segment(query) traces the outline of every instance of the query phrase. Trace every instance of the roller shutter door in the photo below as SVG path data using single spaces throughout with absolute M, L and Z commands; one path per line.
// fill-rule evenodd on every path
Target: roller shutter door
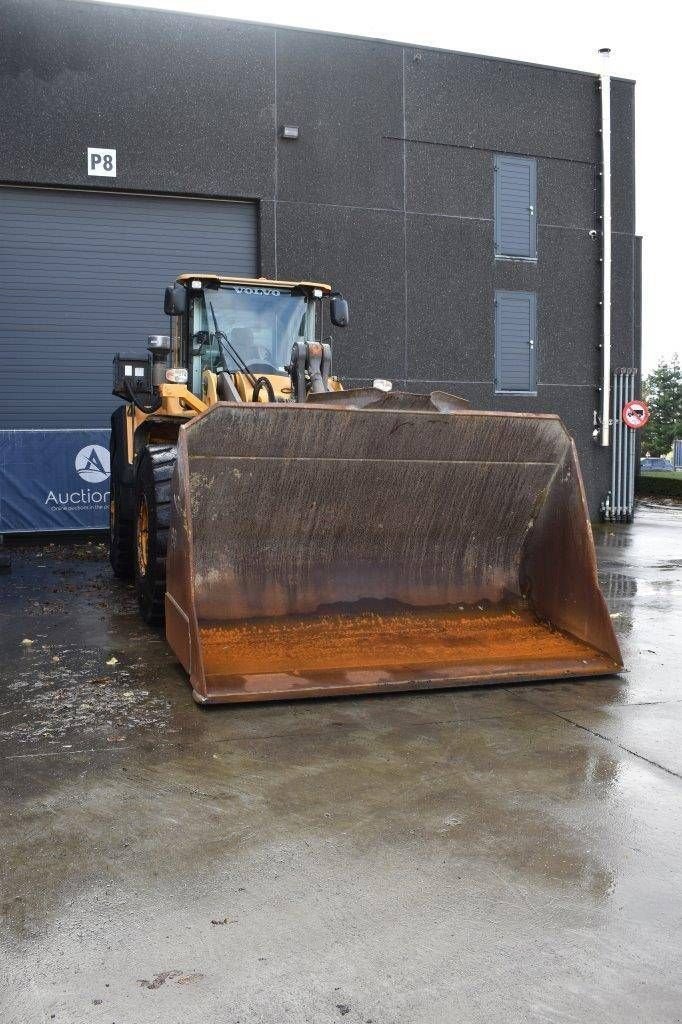
M 0 429 L 105 427 L 117 402 L 111 395 L 111 369 L 114 352 L 144 353 L 148 334 L 168 333 L 169 323 L 163 312 L 163 290 L 179 273 L 196 271 L 255 276 L 258 272 L 257 204 L 64 191 L 0 188 L 0 269 L 3 305 L 0 329 L 3 375 L 3 399 L 0 405 Z

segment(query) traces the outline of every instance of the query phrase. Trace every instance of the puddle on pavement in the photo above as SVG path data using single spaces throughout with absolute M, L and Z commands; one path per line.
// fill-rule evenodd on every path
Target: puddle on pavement
M 16 742 L 19 746 L 36 741 L 49 744 L 61 744 L 68 739 L 71 744 L 86 745 L 95 738 L 103 738 L 110 742 L 121 742 L 133 731 L 168 728 L 171 704 L 168 697 L 153 694 L 143 685 L 146 666 L 139 660 L 131 664 L 106 665 L 111 656 L 99 649 L 75 650 L 68 646 L 35 641 L 15 663 L 12 676 L 4 689 L 12 705 L 0 714 L 0 740 Z
M 17 545 L 12 550 L 12 572 L 4 578 L 5 589 L 0 592 L 0 613 L 2 617 L 2 657 L 4 685 L 0 694 L 0 738 L 8 756 L 83 748 L 96 744 L 118 743 L 135 735 L 168 731 L 171 708 L 170 696 L 156 685 L 160 672 L 168 671 L 170 658 L 162 638 L 139 622 L 131 587 L 113 579 L 106 558 L 106 546 L 100 542 L 93 541 L 73 544 Z
M 599 572 L 599 581 L 602 591 L 607 602 L 623 598 L 633 598 L 637 593 L 638 585 L 636 579 L 626 574 L 619 572 Z

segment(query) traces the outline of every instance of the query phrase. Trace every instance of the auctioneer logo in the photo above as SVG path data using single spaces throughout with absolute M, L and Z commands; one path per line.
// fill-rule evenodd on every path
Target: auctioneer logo
M 110 476 L 110 458 L 109 451 L 100 445 L 89 445 L 80 449 L 75 458 L 75 470 L 81 478 L 89 483 L 100 483 Z
M 79 449 L 75 455 L 67 456 L 68 461 L 62 470 L 62 482 L 65 487 L 59 486 L 49 490 L 44 501 L 45 505 L 60 512 L 79 513 L 105 512 L 109 502 L 109 490 L 96 487 L 109 479 L 110 473 L 110 457 L 108 449 L 100 444 L 91 443 Z M 78 477 L 88 485 L 78 490 L 71 490 L 74 470 Z M 57 470 L 56 484 L 60 474 Z

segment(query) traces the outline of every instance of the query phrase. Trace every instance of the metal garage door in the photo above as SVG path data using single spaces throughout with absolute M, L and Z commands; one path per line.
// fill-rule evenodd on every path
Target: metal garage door
M 111 369 L 114 352 L 144 353 L 148 334 L 168 332 L 168 320 L 163 313 L 163 288 L 180 273 L 194 271 L 257 275 L 258 268 L 256 204 L 66 191 L 0 188 L 0 285 L 3 297 L 0 336 L 2 355 L 2 401 L 0 405 L 0 428 L 58 428 L 107 426 L 116 401 L 111 395 Z

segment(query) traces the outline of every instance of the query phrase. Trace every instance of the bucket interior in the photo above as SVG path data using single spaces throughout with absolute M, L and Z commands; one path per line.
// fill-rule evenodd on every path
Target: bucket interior
M 420 685 L 448 685 L 596 674 L 614 670 L 613 662 L 585 642 L 544 622 L 522 601 L 508 601 L 497 604 L 423 609 L 392 608 L 351 612 L 330 610 L 318 615 L 247 620 L 237 623 L 201 624 L 199 633 L 208 694 L 225 700 L 241 700 L 360 692 L 384 687 L 409 689 Z

